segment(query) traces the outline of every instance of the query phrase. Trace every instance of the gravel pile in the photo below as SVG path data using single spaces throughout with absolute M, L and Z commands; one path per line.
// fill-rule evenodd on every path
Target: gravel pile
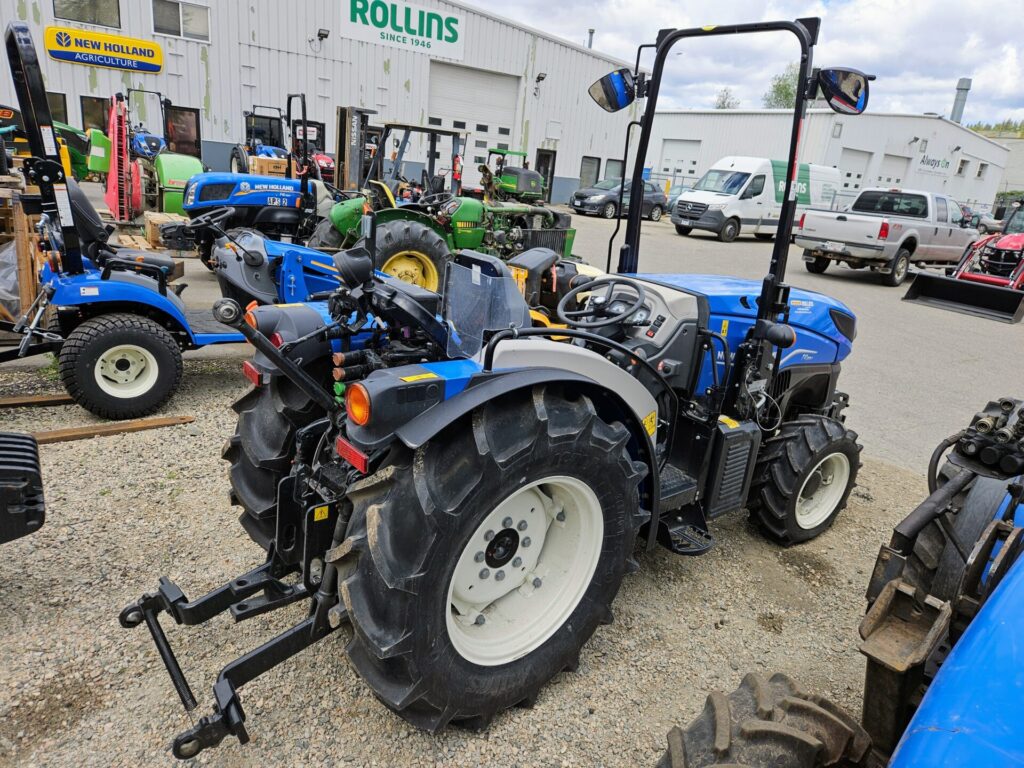
M 343 652 L 344 630 L 241 689 L 252 742 L 244 748 L 232 740 L 192 761 L 202 765 L 369 766 L 652 766 L 663 749 L 666 730 L 697 715 L 708 689 L 733 689 L 747 670 L 781 671 L 858 713 L 864 664 L 855 647 L 869 569 L 890 528 L 926 493 L 922 476 L 867 459 L 851 505 L 830 532 L 804 546 L 783 550 L 765 541 L 738 515 L 714 523 L 718 546 L 702 558 L 678 558 L 660 549 L 640 557 L 641 571 L 627 578 L 615 603 L 615 623 L 601 628 L 583 652 L 578 673 L 560 675 L 542 693 L 535 708 L 507 712 L 483 735 L 451 728 L 436 737 L 416 731 L 379 704 L 347 664 Z M 3 546 L 0 577 L 0 766 L 169 766 L 171 737 L 190 725 L 144 627 L 126 632 L 117 623 L 118 610 L 168 575 L 192 598 L 259 563 L 261 552 L 245 537 L 227 500 L 227 471 L 219 450 L 235 424 L 229 403 L 246 389 L 236 361 L 187 361 L 184 385 L 166 413 L 194 413 L 196 424 L 42 447 L 48 509 L 46 525 L 38 534 Z M 165 627 L 204 713 L 212 701 L 210 689 L 220 666 L 302 618 L 302 605 L 235 625 L 224 615 L 202 628 Z M 0 412 L 0 428 L 30 431 L 87 423 L 89 414 L 70 407 Z M 6 393 L 57 391 L 60 385 L 33 372 L 0 370 L 0 389 Z

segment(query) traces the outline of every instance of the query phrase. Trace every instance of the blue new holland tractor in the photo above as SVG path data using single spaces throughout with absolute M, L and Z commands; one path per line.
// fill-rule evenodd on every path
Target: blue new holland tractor
M 861 651 L 867 659 L 861 722 L 781 673 L 768 678 L 749 673 L 735 692 L 710 694 L 704 712 L 685 729 L 673 728 L 659 768 L 703 768 L 742 765 L 782 768 L 931 768 L 939 766 L 985 768 L 1024 766 L 1024 745 L 1019 724 L 1024 694 L 1021 671 L 1024 660 L 1020 639 L 1024 626 L 1024 510 L 1024 401 L 1008 397 L 987 403 L 964 430 L 939 443 L 928 467 L 929 496 L 895 527 L 889 544 L 881 546 L 867 589 L 868 609 L 860 625 Z M 948 462 L 938 468 L 948 450 Z
M 827 529 L 844 506 L 857 477 L 860 447 L 842 417 L 847 398 L 837 388 L 841 365 L 852 349 L 856 318 L 841 302 L 783 284 L 795 198 L 790 178 L 769 274 L 762 283 L 714 276 L 638 274 L 641 200 L 632 202 L 617 275 L 562 279 L 558 253 L 537 247 L 509 261 L 468 250 L 454 256 L 438 293 L 374 272 L 375 230 L 368 214 L 361 246 L 332 256 L 341 286 L 322 303 L 257 307 L 246 313 L 230 298 L 216 304 L 214 317 L 245 335 L 257 352 L 243 367 L 254 388 L 236 403 L 237 429 L 223 450 L 244 529 L 266 554 L 263 563 L 193 602 L 169 579 L 123 609 L 118 619 L 126 629 L 146 625 L 186 710 L 198 703 L 159 622 L 163 612 L 180 624 L 197 625 L 227 611 L 239 622 L 299 601 L 308 606 L 304 620 L 223 668 L 213 689 L 214 707 L 173 741 L 173 754 L 187 759 L 231 736 L 249 740 L 238 688 L 342 627 L 352 628 L 344 651 L 381 703 L 417 727 L 435 731 L 453 722 L 481 729 L 507 707 L 532 703 L 550 678 L 577 665 L 581 648 L 600 625 L 612 621 L 611 604 L 626 573 L 637 567 L 633 551 L 661 545 L 680 555 L 700 555 L 712 547 L 711 519 L 747 508 L 766 535 L 786 545 L 807 540 Z M 868 77 L 855 71 L 811 69 L 818 19 L 661 31 L 651 78 L 623 69 L 593 84 L 591 95 L 609 112 L 646 97 L 631 188 L 639 195 L 664 64 L 673 46 L 683 39 L 781 31 L 798 40 L 801 62 L 788 161 L 794 170 L 805 106 L 820 93 L 845 114 L 858 114 L 867 102 Z M 555 327 L 531 327 L 531 307 L 554 303 Z

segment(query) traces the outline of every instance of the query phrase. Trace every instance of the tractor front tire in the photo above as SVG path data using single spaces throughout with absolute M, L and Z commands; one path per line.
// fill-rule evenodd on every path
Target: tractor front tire
M 273 375 L 268 383 L 252 389 L 232 404 L 232 408 L 238 415 L 235 432 L 222 447 L 222 458 L 230 463 L 230 503 L 243 507 L 242 525 L 254 540 L 266 549 L 274 534 L 277 511 L 277 490 L 280 480 L 289 473 L 295 453 L 295 436 L 299 429 L 324 416 L 325 412 L 284 375 Z M 324 378 L 326 371 L 310 365 L 306 372 L 315 378 Z
M 319 248 L 336 250 L 341 248 L 345 239 L 345 235 L 336 228 L 330 218 L 324 218 L 318 223 L 306 244 L 309 248 Z
M 64 386 L 73 399 L 85 409 L 102 418 L 116 420 L 138 418 L 154 412 L 170 399 L 179 386 L 183 369 L 181 352 L 175 340 L 167 329 L 149 318 L 129 313 L 114 313 L 94 317 L 79 324 L 67 337 L 58 354 L 59 375 Z
M 540 689 L 560 671 L 576 669 L 581 649 L 599 625 L 612 621 L 610 605 L 627 570 L 638 528 L 646 520 L 639 507 L 638 489 L 645 465 L 633 462 L 626 449 L 630 432 L 620 423 L 602 421 L 588 397 L 542 386 L 509 394 L 484 405 L 416 450 L 394 449 L 380 470 L 349 488 L 352 515 L 338 561 L 340 593 L 354 631 L 346 652 L 353 666 L 386 706 L 418 728 L 436 732 L 452 721 L 473 729 L 485 729 L 495 715 L 518 704 L 532 705 Z
M 452 256 L 445 239 L 424 222 L 398 219 L 379 224 L 376 231 L 376 256 L 375 269 L 391 276 L 435 292 L 440 291 L 446 265 Z M 355 246 L 366 245 L 361 239 Z
M 778 673 L 768 679 L 753 673 L 745 675 L 738 689 L 727 695 L 721 692 L 711 693 L 707 698 L 704 710 L 685 730 L 675 727 L 668 733 L 668 748 L 657 768 L 710 768 L 714 766 L 792 768 L 849 768 L 867 765 L 870 760 L 871 739 L 857 720 L 826 699 L 806 693 L 784 674 Z
M 784 545 L 810 540 L 826 530 L 845 506 L 856 481 L 861 447 L 857 442 L 857 434 L 836 420 L 824 416 L 804 415 L 792 421 L 783 423 L 777 433 L 766 440 L 759 453 L 748 498 L 748 508 L 752 517 L 768 537 Z

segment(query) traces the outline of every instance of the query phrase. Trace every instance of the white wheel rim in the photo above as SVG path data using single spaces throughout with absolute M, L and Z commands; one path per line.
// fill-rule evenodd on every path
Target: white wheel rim
M 843 497 L 850 477 L 850 460 L 844 453 L 833 453 L 823 458 L 808 475 L 801 487 L 796 503 L 796 521 L 799 527 L 806 530 L 813 529 L 829 518 Z
M 468 661 L 483 666 L 498 666 L 520 659 L 545 643 L 568 619 L 584 595 L 592 579 L 600 557 L 604 533 L 602 508 L 596 494 L 585 482 L 569 476 L 552 476 L 522 487 L 495 506 L 471 536 L 456 565 L 448 590 L 446 625 L 453 647 Z
M 102 391 L 110 396 L 123 399 L 138 397 L 150 390 L 158 378 L 158 364 L 152 353 L 138 345 L 126 344 L 112 347 L 105 351 L 98 359 L 94 369 L 95 380 Z

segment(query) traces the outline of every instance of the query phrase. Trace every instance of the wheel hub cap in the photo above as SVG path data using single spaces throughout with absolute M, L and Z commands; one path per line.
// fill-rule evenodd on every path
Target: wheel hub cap
M 806 530 L 813 529 L 829 518 L 844 496 L 851 472 L 850 460 L 845 454 L 837 452 L 826 456 L 813 468 L 804 481 L 797 498 L 795 514 L 797 525 Z
M 140 346 L 128 344 L 111 347 L 104 351 L 97 360 L 94 371 L 96 383 L 106 394 L 121 398 L 137 397 L 148 391 L 158 379 L 158 365 L 152 353 Z

